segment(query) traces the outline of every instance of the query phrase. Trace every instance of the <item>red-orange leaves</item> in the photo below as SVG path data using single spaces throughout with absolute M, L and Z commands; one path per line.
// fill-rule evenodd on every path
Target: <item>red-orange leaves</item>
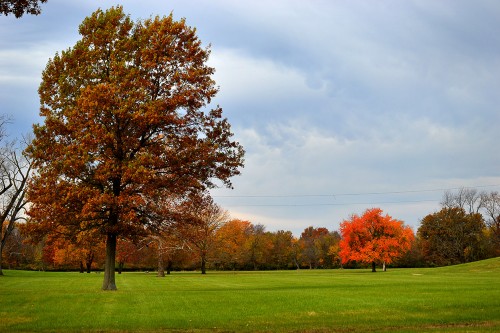
M 382 216 L 382 209 L 376 208 L 366 210 L 362 216 L 353 215 L 350 220 L 346 220 L 341 223 L 340 228 L 342 239 L 340 245 L 341 250 L 340 255 L 344 264 L 350 261 L 357 261 L 367 263 L 381 263 L 386 264 L 390 263 L 410 249 L 414 236 L 413 231 L 401 221 L 394 219 L 388 215 Z

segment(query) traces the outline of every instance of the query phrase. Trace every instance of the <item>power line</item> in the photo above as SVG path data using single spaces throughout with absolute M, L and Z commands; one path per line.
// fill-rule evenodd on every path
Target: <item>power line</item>
M 347 196 L 380 195 L 400 194 L 419 193 L 423 193 L 464 189 L 471 189 L 491 187 L 499 187 L 500 185 L 480 185 L 478 186 L 469 186 L 446 188 L 441 188 L 417 190 L 394 191 L 378 192 L 365 192 L 351 193 L 329 194 L 307 194 L 285 195 L 214 195 L 213 198 L 296 198 L 310 198 L 319 197 L 336 199 L 336 197 Z M 423 199 L 421 200 L 401 200 L 385 201 L 369 202 L 319 203 L 299 203 L 295 204 L 291 203 L 287 204 L 226 204 L 225 207 L 310 207 L 333 206 L 369 205 L 394 204 L 406 204 L 432 202 L 437 202 L 437 199 Z
M 213 198 L 289 198 L 312 197 L 330 197 L 351 196 L 374 195 L 396 194 L 419 193 L 430 192 L 447 191 L 463 189 L 470 189 L 492 187 L 499 187 L 500 185 L 496 184 L 497 185 L 490 185 L 468 186 L 448 188 L 429 189 L 419 190 L 394 191 L 380 192 L 365 192 L 351 193 L 329 194 L 304 194 L 282 195 L 214 195 Z
M 246 204 L 224 205 L 230 207 L 309 207 L 330 206 L 338 206 L 361 205 L 369 205 L 392 204 L 396 204 L 415 203 L 432 202 L 436 202 L 436 200 L 413 200 L 409 201 L 393 201 L 371 202 L 364 202 L 338 203 L 306 204 Z

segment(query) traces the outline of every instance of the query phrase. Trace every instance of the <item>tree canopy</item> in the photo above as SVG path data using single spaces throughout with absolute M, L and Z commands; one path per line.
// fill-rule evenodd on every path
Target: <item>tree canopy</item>
M 378 208 L 367 209 L 362 216 L 353 215 L 350 220 L 346 220 L 341 223 L 340 228 L 342 239 L 340 243 L 340 254 L 343 263 L 353 260 L 372 264 L 372 270 L 375 271 L 375 264 L 378 263 L 386 264 L 390 263 L 410 249 L 414 236 L 413 231 L 401 221 L 394 219 L 386 214 L 384 217 L 382 210 Z
M 5 15 L 14 14 L 15 18 L 19 18 L 26 14 L 39 15 L 41 12 L 40 4 L 48 1 L 46 0 L 2 0 L 0 3 L 0 13 Z
M 154 217 L 161 198 L 201 190 L 219 185 L 231 186 L 230 177 L 239 174 L 239 168 L 243 166 L 243 147 L 233 140 L 229 122 L 224 118 L 220 107 L 207 109 L 218 89 L 211 77 L 215 70 L 206 64 L 210 53 L 209 48 L 203 48 L 194 28 L 189 27 L 183 19 L 176 22 L 171 15 L 134 22 L 123 11 L 122 7 L 114 7 L 105 11 L 98 10 L 84 20 L 79 29 L 81 39 L 72 47 L 56 55 L 46 65 L 39 90 L 43 123 L 34 126 L 35 138 L 28 151 L 35 161 L 36 175 L 31 182 L 28 195 L 32 205 L 30 211 L 34 231 L 47 232 L 61 226 L 74 233 L 89 230 L 97 230 L 106 237 L 106 272 L 102 289 L 115 289 L 114 270 L 117 237 L 133 238 L 144 234 L 165 221 Z
M 455 207 L 445 207 L 438 212 L 428 215 L 422 219 L 421 225 L 417 231 L 421 241 L 423 254 L 427 261 L 435 265 L 442 265 L 462 263 L 476 260 L 482 257 L 484 232 L 486 227 L 482 215 L 478 213 L 467 213 L 463 208 Z

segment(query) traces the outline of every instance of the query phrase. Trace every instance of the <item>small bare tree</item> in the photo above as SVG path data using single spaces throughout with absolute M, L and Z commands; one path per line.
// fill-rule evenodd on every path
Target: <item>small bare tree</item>
M 468 214 L 478 213 L 482 207 L 482 194 L 475 189 L 462 187 L 457 192 L 447 191 L 444 193 L 443 198 L 441 202 L 441 206 L 445 208 L 461 208 L 465 210 Z
M 479 192 L 475 189 L 469 188 L 460 188 L 457 192 L 445 191 L 441 204 L 445 208 L 462 208 L 466 213 L 471 214 L 481 213 L 489 230 L 489 243 L 491 247 L 490 251 L 492 256 L 496 256 L 500 254 L 500 197 L 499 193 L 495 191 L 491 192 Z
M 482 193 L 481 199 L 486 217 L 486 222 L 490 230 L 491 234 L 491 238 L 493 249 L 493 255 L 500 255 L 500 194 L 495 191 L 488 193 Z
M 481 195 L 482 208 L 483 207 L 486 213 L 488 225 L 496 222 L 500 224 L 500 194 L 495 191 L 489 193 L 483 192 Z
M 11 144 L 3 148 L 0 153 L 0 225 L 2 226 L 0 234 L 0 275 L 3 275 L 2 268 L 2 256 L 4 247 L 8 238 L 14 229 L 16 221 L 24 219 L 24 210 L 27 204 L 25 196 L 27 183 L 31 173 L 32 167 L 32 163 L 20 149 L 17 149 Z
M 157 277 L 165 277 L 165 269 L 167 269 L 167 275 L 170 274 L 173 256 L 180 251 L 184 251 L 187 246 L 186 242 L 178 237 L 175 232 L 165 232 L 155 235 L 151 235 L 149 239 L 156 245 L 157 251 L 158 266 L 157 271 Z
M 211 253 L 216 245 L 216 232 L 220 227 L 229 221 L 229 216 L 228 212 L 215 203 L 209 194 L 206 192 L 193 194 L 185 203 L 181 210 L 181 217 L 178 221 L 175 227 L 179 237 L 187 242 L 190 249 L 199 256 L 200 260 L 202 274 L 206 274 L 206 267 Z

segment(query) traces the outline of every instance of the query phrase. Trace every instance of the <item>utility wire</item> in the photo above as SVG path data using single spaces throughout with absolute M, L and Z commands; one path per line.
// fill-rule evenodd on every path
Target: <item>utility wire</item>
M 470 189 L 492 187 L 499 187 L 500 185 L 481 185 L 477 186 L 470 186 L 447 188 L 442 188 L 418 190 L 395 191 L 379 192 L 366 192 L 352 193 L 330 194 L 314 194 L 292 195 L 215 195 L 214 198 L 293 198 L 316 197 L 323 197 L 334 198 L 344 196 L 382 195 L 397 194 L 419 193 L 445 191 L 464 189 Z M 439 200 L 433 199 L 426 199 L 422 200 L 404 200 L 390 201 L 368 202 L 356 202 L 334 203 L 286 204 L 227 204 L 226 207 L 310 207 L 333 206 L 367 205 L 394 204 L 405 204 L 431 202 L 436 202 Z
M 351 193 L 329 194 L 306 194 L 284 195 L 214 195 L 213 198 L 287 198 L 310 197 L 328 197 L 351 196 L 374 195 L 395 194 L 418 193 L 430 192 L 447 191 L 463 189 L 470 189 L 492 187 L 499 187 L 500 183 L 495 185 L 490 185 L 468 186 L 448 188 L 429 189 L 421 190 L 392 191 L 382 192 L 367 192 Z
M 225 207 L 308 207 L 329 206 L 338 206 L 361 205 L 368 205 L 391 204 L 396 204 L 415 203 L 432 202 L 436 202 L 436 200 L 413 200 L 411 201 L 391 201 L 373 202 L 367 203 L 369 202 L 336 203 L 312 204 L 245 204 L 225 205 Z

